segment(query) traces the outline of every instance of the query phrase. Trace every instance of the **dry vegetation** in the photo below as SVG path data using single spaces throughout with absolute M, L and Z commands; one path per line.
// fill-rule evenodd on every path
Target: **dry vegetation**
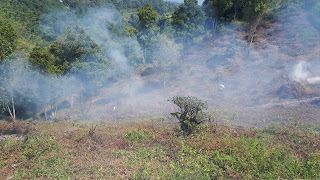
M 18 140 L 10 138 L 0 142 L 0 175 L 1 179 L 9 178 L 20 179 L 65 179 L 69 178 L 76 179 L 196 179 L 237 179 L 250 178 L 275 179 L 279 177 L 284 178 L 298 178 L 315 179 L 320 178 L 320 144 L 319 127 L 293 124 L 287 127 L 275 125 L 263 129 L 210 125 L 201 126 L 196 134 L 184 137 L 178 129 L 178 125 L 170 124 L 161 124 L 149 121 L 131 122 L 125 122 L 117 124 L 110 124 L 101 122 L 91 123 L 66 121 L 54 123 L 42 123 L 31 125 L 29 133 L 22 139 Z M 12 124 L 1 123 L 2 133 L 6 128 L 10 129 Z M 26 125 L 19 122 L 19 128 L 24 129 Z

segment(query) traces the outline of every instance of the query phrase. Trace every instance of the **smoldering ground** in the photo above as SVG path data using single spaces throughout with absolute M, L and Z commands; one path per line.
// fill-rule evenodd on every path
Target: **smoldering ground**
M 43 15 L 41 31 L 54 39 L 59 38 L 51 34 L 63 34 L 68 27 L 79 26 L 106 52 L 107 58 L 111 61 L 112 67 L 108 72 L 112 80 L 101 87 L 92 95 L 84 99 L 81 89 L 90 84 L 83 79 L 83 75 L 81 71 L 71 75 L 63 76 L 53 76 L 38 72 L 34 66 L 24 61 L 18 61 L 14 63 L 3 64 L 2 68 L 7 70 L 7 87 L 28 96 L 31 103 L 44 111 L 52 110 L 51 104 L 60 104 L 67 101 L 70 105 L 65 110 L 58 110 L 58 118 L 62 119 L 66 117 L 74 119 L 80 118 L 109 120 L 130 119 L 136 117 L 165 116 L 177 109 L 167 100 L 176 95 L 191 95 L 207 101 L 210 105 L 209 110 L 220 112 L 220 119 L 227 114 L 229 119 L 236 114 L 239 121 L 233 121 L 238 124 L 246 119 L 252 124 L 259 124 L 256 119 L 262 117 L 276 121 L 278 116 L 293 116 L 290 109 L 274 111 L 273 105 L 278 106 L 284 104 L 289 100 L 278 96 L 278 92 L 281 87 L 294 82 L 298 83 L 312 93 L 293 98 L 317 97 L 315 85 L 317 85 L 319 74 L 315 57 L 319 57 L 319 51 L 314 51 L 320 47 L 319 41 L 303 35 L 304 30 L 308 30 L 312 36 L 319 37 L 319 33 L 303 15 L 278 20 L 276 23 L 259 26 L 257 35 L 250 53 L 248 55 L 248 43 L 245 37 L 246 32 L 231 24 L 227 33 L 222 33 L 215 36 L 215 40 L 193 45 L 187 48 L 188 54 L 182 58 L 180 50 L 181 46 L 168 37 L 160 36 L 161 40 L 153 51 L 156 56 L 154 65 L 135 67 L 135 61 L 143 61 L 143 51 L 136 40 L 125 37 L 118 37 L 111 33 L 110 25 L 122 27 L 116 22 L 123 21 L 120 14 L 111 9 L 94 9 L 80 18 L 65 10 L 53 13 L 63 16 Z M 128 57 L 126 51 L 130 48 L 135 57 Z M 284 88 L 284 94 L 295 90 L 295 85 L 292 89 Z M 292 53 L 292 49 L 300 49 L 301 53 L 297 54 Z M 313 59 L 311 63 L 301 64 L 299 60 L 307 61 Z M 271 104 L 261 109 L 252 109 L 252 107 L 261 107 L 266 104 Z M 221 89 L 222 84 L 225 88 Z

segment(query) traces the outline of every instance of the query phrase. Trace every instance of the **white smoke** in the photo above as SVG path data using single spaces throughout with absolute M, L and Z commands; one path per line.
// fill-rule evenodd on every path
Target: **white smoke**
M 294 68 L 292 76 L 293 80 L 299 82 L 306 82 L 310 84 L 316 84 L 320 83 L 320 73 L 317 65 L 305 62 L 299 62 Z

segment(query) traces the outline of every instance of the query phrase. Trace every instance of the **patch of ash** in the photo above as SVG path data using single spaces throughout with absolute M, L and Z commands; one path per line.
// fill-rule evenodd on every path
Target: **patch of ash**
M 24 134 L 9 134 L 11 135 L 7 134 L 0 134 L 0 142 L 3 141 L 8 140 L 6 139 L 11 139 L 16 141 L 17 140 L 23 140 L 26 135 Z
M 320 106 L 320 97 L 311 97 L 313 98 L 297 99 L 285 100 L 278 102 L 273 102 L 256 106 L 252 108 L 263 108 L 280 107 L 289 107 L 302 106 L 300 105 L 307 106 Z

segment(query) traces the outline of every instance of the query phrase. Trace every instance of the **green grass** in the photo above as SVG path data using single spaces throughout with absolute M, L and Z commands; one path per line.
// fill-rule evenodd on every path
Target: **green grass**
M 24 140 L 17 140 L 10 139 L 0 142 L 1 151 L 0 176 L 4 178 L 11 175 L 15 179 L 77 179 L 81 178 L 90 179 L 214 179 L 275 179 L 279 178 L 294 179 L 320 179 L 320 136 L 316 133 L 317 125 L 270 126 L 262 129 L 249 129 L 225 126 L 202 126 L 198 133 L 190 136 L 183 136 L 176 130 L 177 126 L 167 125 L 157 125 L 148 123 L 105 125 L 98 126 L 94 134 L 94 139 L 88 137 L 87 133 L 91 126 L 79 123 L 78 127 L 71 122 L 34 125 L 32 133 L 26 136 Z
M 144 141 L 148 139 L 148 138 L 152 138 L 152 134 L 146 131 L 138 130 L 133 130 L 135 131 L 130 131 L 125 134 L 124 139 L 128 141 L 134 142 L 135 141 Z

